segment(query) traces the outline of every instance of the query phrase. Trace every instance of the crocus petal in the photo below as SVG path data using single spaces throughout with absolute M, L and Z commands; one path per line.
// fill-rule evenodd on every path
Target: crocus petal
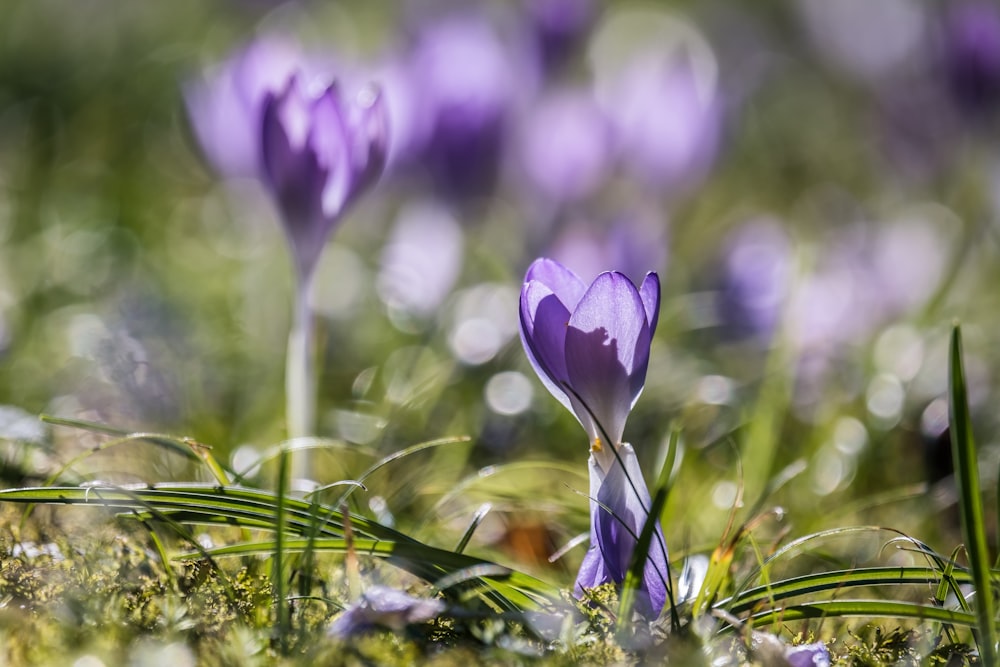
M 267 94 L 282 92 L 291 77 L 309 65 L 309 60 L 294 43 L 279 37 L 269 37 L 252 41 L 232 60 L 232 78 L 245 106 L 249 109 L 256 109 Z
M 184 99 L 193 130 L 204 155 L 217 171 L 228 176 L 257 176 L 259 168 L 259 154 L 254 128 L 259 118 L 252 107 L 246 105 L 233 79 L 232 63 L 227 63 L 204 78 L 190 82 L 184 88 Z
M 345 113 L 337 85 L 332 83 L 314 103 L 311 110 L 309 142 L 310 146 L 328 176 L 321 193 L 322 211 L 327 218 L 334 218 L 340 215 L 346 205 L 351 192 L 352 182 L 349 147 L 347 141 L 349 130 L 345 123 Z
M 579 569 L 573 594 L 581 598 L 584 589 L 590 589 L 606 583 L 616 583 L 607 569 L 597 533 L 597 515 L 600 510 L 600 506 L 597 500 L 604 480 L 604 472 L 592 456 L 589 461 L 590 473 L 589 477 L 590 491 L 590 544 Z
M 520 300 L 521 337 L 530 362 L 545 386 L 568 409 L 573 410 L 563 384 L 568 381 L 564 351 L 567 326 L 571 313 L 546 284 L 535 281 L 529 281 L 524 284 Z
M 660 303 L 660 282 L 657 274 L 652 272 L 647 273 L 643 282 L 639 289 L 640 297 L 646 312 L 646 316 L 650 331 L 650 338 L 654 335 L 658 322 L 659 309 Z
M 545 258 L 539 258 L 532 263 L 527 272 L 525 282 L 537 281 L 545 285 L 551 292 L 555 294 L 570 312 L 574 310 L 587 290 L 587 286 L 575 273 L 558 262 Z
M 323 214 L 321 196 L 327 184 L 328 173 L 310 144 L 309 108 L 298 87 L 297 80 L 293 78 L 288 87 L 280 96 L 269 95 L 264 102 L 262 137 L 263 173 L 275 197 L 296 261 L 296 266 L 301 275 L 311 274 L 326 238 L 334 221 Z
M 612 581 L 619 583 L 624 581 L 639 536 L 647 519 L 651 500 L 633 449 L 629 444 L 623 444 L 618 450 L 620 458 L 604 476 L 596 497 L 598 502 L 592 509 L 593 533 L 603 556 L 604 567 Z M 636 599 L 636 611 L 648 619 L 657 617 L 665 604 L 667 567 L 665 544 L 658 522 L 644 567 L 643 580 Z M 590 466 L 592 479 L 601 473 L 601 467 L 592 456 Z
M 351 122 L 352 134 L 354 141 L 351 145 L 351 155 L 353 191 L 356 194 L 368 188 L 378 179 L 386 165 L 389 147 L 389 111 L 385 98 L 378 86 L 369 86 L 358 94 L 355 104 L 351 106 L 353 112 Z
M 628 414 L 644 383 L 649 351 L 650 333 L 644 305 L 636 288 L 627 277 L 614 271 L 599 275 L 587 291 L 570 317 L 565 343 L 566 365 L 570 384 L 579 400 L 584 403 L 615 444 L 621 440 Z

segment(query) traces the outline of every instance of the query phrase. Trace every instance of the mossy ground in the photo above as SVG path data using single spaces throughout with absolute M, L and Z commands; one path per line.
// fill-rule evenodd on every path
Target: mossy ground
M 65 525 L 65 517 L 41 507 L 22 523 L 23 508 L 0 507 L 5 530 L 0 538 L 0 650 L 3 665 L 102 665 L 151 664 L 223 666 L 236 665 L 430 665 L 464 667 L 471 665 L 607 665 L 686 664 L 776 665 L 764 652 L 747 651 L 739 636 L 706 644 L 689 631 L 658 638 L 653 646 L 640 652 L 624 650 L 615 639 L 613 618 L 605 611 L 616 607 L 615 592 L 609 587 L 597 590 L 594 604 L 580 606 L 580 616 L 565 628 L 560 641 L 542 643 L 514 623 L 497 619 L 450 617 L 397 632 L 379 630 L 344 641 L 327 636 L 326 626 L 341 610 L 342 567 L 335 561 L 323 562 L 315 592 L 327 591 L 331 596 L 300 600 L 295 604 L 293 637 L 275 638 L 272 593 L 267 560 L 161 560 L 147 527 L 137 522 L 102 518 L 98 523 Z M 951 644 L 928 631 L 859 624 L 853 632 L 848 625 L 838 626 L 829 644 L 836 667 L 880 667 L 884 665 L 977 665 L 974 653 L 967 644 Z M 814 638 L 783 632 L 785 642 L 810 641 Z

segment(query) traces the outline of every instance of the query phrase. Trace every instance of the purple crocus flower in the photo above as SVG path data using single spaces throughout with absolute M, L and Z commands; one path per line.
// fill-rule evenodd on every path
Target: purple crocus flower
M 223 66 L 217 74 L 188 88 L 187 99 L 193 125 L 208 157 L 224 175 L 258 177 L 276 203 L 293 256 L 297 280 L 286 367 L 286 381 L 288 432 L 292 438 L 313 435 L 315 428 L 315 388 L 311 320 L 310 287 L 324 243 L 351 203 L 378 178 L 385 166 L 388 142 L 388 110 L 378 89 L 365 88 L 354 99 L 344 99 L 337 84 L 324 75 L 317 61 L 304 59 L 295 48 L 268 41 L 255 43 Z M 306 457 L 302 456 L 293 461 L 292 474 L 299 478 L 309 473 Z
M 625 165 L 639 178 L 654 186 L 683 189 L 701 181 L 715 155 L 720 131 L 720 114 L 714 90 L 700 90 L 693 67 L 685 63 L 664 63 L 656 58 L 638 59 L 623 75 L 621 96 L 616 107 L 617 128 Z
M 282 215 L 299 271 L 305 276 L 311 275 L 327 237 L 347 206 L 377 179 L 385 164 L 388 133 L 386 110 L 379 92 L 373 88 L 365 89 L 352 101 L 344 101 L 335 82 L 315 93 L 306 89 L 298 76 L 293 75 L 280 93 L 267 93 L 263 105 L 262 138 L 262 160 L 264 177 Z
M 561 66 L 568 61 L 573 52 L 584 40 L 588 31 L 594 24 L 598 13 L 595 0 L 532 0 L 524 4 L 530 19 L 543 66 L 548 70 Z
M 568 90 L 548 95 L 540 100 L 525 120 L 520 136 L 519 145 L 524 174 L 531 185 L 549 200 L 558 203 L 576 201 L 589 195 L 603 182 L 609 171 L 612 158 L 612 135 L 609 123 L 592 96 L 585 91 Z
M 638 289 L 623 273 L 602 272 L 589 287 L 573 272 L 551 259 L 538 259 L 528 268 L 520 299 L 520 328 L 522 341 L 533 368 L 554 397 L 574 413 L 590 437 L 591 543 L 576 579 L 575 594 L 604 583 L 623 583 L 639 534 L 646 521 L 651 501 L 634 451 L 629 444 L 621 442 L 626 420 L 643 387 L 649 358 L 650 343 L 657 324 L 660 295 L 659 276 L 649 272 Z M 666 601 L 666 553 L 661 528 L 657 525 L 654 543 L 650 549 L 636 606 L 637 611 L 647 618 L 656 618 Z
M 271 37 L 253 42 L 207 76 L 188 84 L 185 96 L 194 131 L 207 158 L 223 176 L 261 178 L 275 200 L 291 244 L 300 276 L 311 275 L 323 244 L 337 220 L 350 202 L 377 179 L 384 166 L 388 144 L 387 111 L 382 95 L 372 88 L 362 90 L 353 101 L 346 100 L 315 58 L 307 58 L 293 43 Z
M 994 110 L 1000 102 L 1000 9 L 992 2 L 972 0 L 952 5 L 945 19 L 944 32 L 945 64 L 948 80 L 956 101 L 961 108 L 973 114 Z
M 491 192 L 497 179 L 513 103 L 526 86 L 524 76 L 516 70 L 515 58 L 490 23 L 476 13 L 460 13 L 442 17 L 420 30 L 408 58 L 408 70 L 412 78 L 412 90 L 416 96 L 414 112 L 419 115 L 425 131 L 422 162 L 444 194 L 461 198 L 482 196 Z
M 734 336 L 754 338 L 767 343 L 776 330 L 790 290 L 794 259 L 791 241 L 778 222 L 767 218 L 750 221 L 726 238 L 718 308 L 721 321 Z

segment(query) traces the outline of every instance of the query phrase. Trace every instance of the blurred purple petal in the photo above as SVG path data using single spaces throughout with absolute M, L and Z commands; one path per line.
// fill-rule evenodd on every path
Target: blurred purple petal
M 460 197 L 477 197 L 492 191 L 496 180 L 513 100 L 525 90 L 525 81 L 514 68 L 515 56 L 501 40 L 494 27 L 472 12 L 441 17 L 420 29 L 412 52 L 407 57 L 408 69 L 419 106 L 415 112 L 423 117 L 427 130 L 422 162 L 430 171 L 438 186 L 448 194 Z
M 785 653 L 785 658 L 791 667 L 830 667 L 831 659 L 829 652 L 825 645 L 821 642 L 788 647 Z
M 719 305 L 720 321 L 737 335 L 769 339 L 777 327 L 791 286 L 793 257 L 789 239 L 778 223 L 768 219 L 750 221 L 729 235 L 724 243 L 721 291 Z
M 881 0 L 874 4 L 866 0 L 799 0 L 796 4 L 807 32 L 819 54 L 832 66 L 857 79 L 875 83 L 886 81 L 899 74 L 905 66 L 917 58 L 926 38 L 926 7 L 931 5 L 914 0 Z
M 642 211 L 630 211 L 616 216 L 607 221 L 568 218 L 565 229 L 552 244 L 551 256 L 571 269 L 584 279 L 592 280 L 611 265 L 639 285 L 649 270 L 661 270 L 667 262 L 667 241 L 666 226 L 660 215 Z
M 613 149 L 609 124 L 595 100 L 587 93 L 579 91 L 565 91 L 551 94 L 539 101 L 526 118 L 520 136 L 521 162 L 529 184 L 549 199 L 558 203 L 578 200 L 590 194 L 601 184 L 608 174 Z
M 531 20 L 541 58 L 542 64 L 548 71 L 563 65 L 577 46 L 581 43 L 594 23 L 598 12 L 595 0 L 525 0 L 526 10 Z
M 623 160 L 637 177 L 653 185 L 683 188 L 700 181 L 714 157 L 718 140 L 720 117 L 714 91 L 702 91 L 692 66 L 682 62 L 667 64 L 657 58 L 639 59 L 623 75 L 622 90 L 617 109 L 617 127 Z
M 283 90 L 292 74 L 305 66 L 305 59 L 292 44 L 276 39 L 263 39 L 251 43 L 219 66 L 187 84 L 184 89 L 186 106 L 197 139 L 208 160 L 219 173 L 228 176 L 255 177 L 259 175 L 261 164 L 259 130 L 261 126 L 263 101 L 268 94 L 276 94 Z
M 960 107 L 971 113 L 981 113 L 995 110 L 1000 101 L 1000 8 L 993 2 L 978 0 L 950 3 L 945 19 L 944 28 L 944 54 L 946 71 L 951 90 Z
M 328 635 L 342 639 L 380 627 L 397 631 L 404 629 L 407 625 L 428 622 L 442 613 L 446 609 L 442 600 L 419 598 L 394 588 L 383 586 L 372 586 L 355 602 L 348 607 L 329 627 Z

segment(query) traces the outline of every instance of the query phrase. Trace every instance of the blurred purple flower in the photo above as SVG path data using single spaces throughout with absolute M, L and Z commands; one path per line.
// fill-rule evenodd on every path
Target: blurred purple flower
M 634 176 L 653 187 L 681 190 L 691 187 L 703 179 L 715 156 L 720 132 L 721 113 L 714 86 L 699 79 L 692 63 L 679 59 L 666 60 L 658 53 L 635 58 L 622 73 L 617 92 L 610 102 L 607 111 L 614 119 L 622 160 Z
M 419 114 L 426 134 L 422 151 L 424 164 L 430 171 L 438 186 L 449 195 L 476 197 L 490 192 L 495 183 L 513 101 L 525 86 L 525 79 L 514 68 L 515 57 L 506 47 L 490 24 L 474 14 L 459 14 L 441 18 L 423 28 L 418 34 L 413 50 L 407 56 L 408 72 L 413 81 L 412 92 L 416 97 L 414 113 Z
M 589 287 L 575 274 L 551 259 L 536 259 L 527 272 L 520 299 L 520 328 L 522 341 L 531 365 L 552 395 L 575 414 L 590 438 L 591 542 L 577 577 L 576 594 L 604 583 L 622 584 L 651 502 L 633 447 L 621 441 L 627 417 L 644 386 L 651 339 L 657 324 L 660 296 L 658 275 L 649 272 L 639 288 L 620 272 L 602 272 Z M 656 618 L 666 601 L 666 552 L 659 524 L 647 559 L 636 608 L 646 618 Z
M 543 67 L 548 71 L 564 63 L 583 39 L 596 20 L 597 10 L 595 0 L 526 0 L 525 7 L 531 21 Z
M 608 225 L 596 226 L 589 220 L 569 219 L 565 229 L 551 244 L 551 257 L 586 280 L 593 280 L 606 266 L 616 266 L 635 283 L 640 282 L 649 268 L 662 269 L 667 261 L 667 248 L 668 242 L 665 224 L 658 215 L 641 210 L 628 212 L 615 217 Z
M 263 101 L 262 154 L 264 178 L 280 210 L 300 275 L 310 276 L 317 262 L 325 240 L 347 206 L 378 179 L 385 164 L 388 136 L 386 109 L 380 92 L 373 88 L 364 89 L 353 101 L 345 101 L 335 83 L 318 92 L 309 91 L 297 75 L 293 75 L 280 93 L 268 93 Z
M 437 599 L 418 598 L 402 591 L 386 586 L 372 586 L 366 591 L 339 616 L 335 620 L 328 629 L 328 635 L 343 639 L 378 628 L 384 628 L 399 631 L 411 624 L 425 623 L 435 618 L 445 610 L 444 602 Z
M 337 85 L 324 75 L 317 61 L 306 58 L 293 44 L 275 39 L 255 41 L 224 64 L 215 72 L 186 86 L 186 101 L 195 133 L 208 159 L 224 176 L 247 176 L 261 179 L 274 198 L 291 245 L 300 277 L 311 275 L 326 238 L 346 207 L 379 177 L 385 163 L 388 141 L 387 111 L 380 92 L 370 88 L 362 90 L 353 102 L 344 100 Z
M 821 642 L 787 647 L 785 653 L 785 659 L 788 663 L 790 667 L 830 667 L 831 659 L 829 652 L 825 645 Z
M 590 94 L 580 91 L 564 91 L 550 94 L 538 101 L 526 119 L 519 138 L 521 158 L 525 176 L 534 188 L 549 199 L 557 203 L 578 200 L 590 194 L 602 183 L 609 171 L 613 148 L 609 123 Z
M 753 221 L 743 226 L 730 235 L 725 244 L 722 272 L 722 288 L 719 301 L 720 321 L 738 335 L 769 339 L 776 329 L 791 286 L 792 270 L 792 251 L 789 240 L 783 229 L 774 221 L 765 219 Z
M 1000 102 L 1000 8 L 992 1 L 971 0 L 952 4 L 947 11 L 944 24 L 944 55 L 946 72 L 950 88 L 959 107 L 967 112 L 975 114 L 995 109 Z

